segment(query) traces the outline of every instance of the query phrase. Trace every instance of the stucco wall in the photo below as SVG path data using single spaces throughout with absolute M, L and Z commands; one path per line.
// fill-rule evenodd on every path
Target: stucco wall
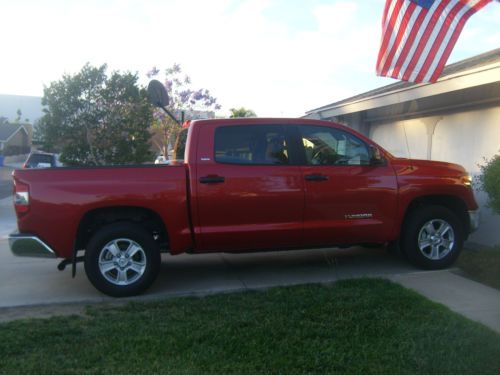
M 372 125 L 369 133 L 370 137 L 396 156 L 418 158 L 426 160 L 429 152 L 432 159 L 457 163 L 463 165 L 473 176 L 477 176 L 479 169 L 478 164 L 482 163 L 484 158 L 490 158 L 496 153 L 500 152 L 500 106 L 490 109 L 458 113 L 437 118 L 426 118 Z M 476 191 L 476 198 L 481 206 L 482 216 L 480 229 L 470 237 L 470 241 L 487 245 L 500 244 L 500 215 L 495 215 L 485 206 L 486 198 L 484 193 Z M 436 123 L 432 140 L 432 148 L 428 150 L 428 134 L 433 132 L 428 125 Z M 408 148 L 405 139 L 404 130 L 407 134 Z

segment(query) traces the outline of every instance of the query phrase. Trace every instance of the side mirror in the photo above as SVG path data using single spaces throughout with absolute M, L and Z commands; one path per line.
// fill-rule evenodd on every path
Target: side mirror
M 162 108 L 168 106 L 169 100 L 167 92 L 163 84 L 157 80 L 152 80 L 149 84 L 147 89 L 148 97 L 150 103 L 157 107 Z
M 370 165 L 383 165 L 385 164 L 385 160 L 382 155 L 379 148 L 376 147 L 372 145 L 369 146 L 370 152 Z
M 169 103 L 169 99 L 168 94 L 163 84 L 157 80 L 151 80 L 148 86 L 147 90 L 149 102 L 153 105 L 160 108 L 164 110 L 165 113 L 174 121 L 179 125 L 181 125 L 179 121 L 166 107 L 167 107 Z

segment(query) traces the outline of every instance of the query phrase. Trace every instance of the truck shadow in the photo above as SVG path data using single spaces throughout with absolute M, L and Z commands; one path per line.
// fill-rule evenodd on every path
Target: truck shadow
M 325 249 L 301 250 L 278 252 L 236 254 L 220 253 L 221 254 L 163 256 L 160 275 L 148 294 L 201 294 L 246 289 L 263 288 L 277 286 L 329 282 L 348 278 L 371 277 L 382 277 L 396 274 L 416 272 L 417 269 L 399 257 L 389 254 L 385 248 L 368 249 L 359 247 L 344 249 L 333 248 Z

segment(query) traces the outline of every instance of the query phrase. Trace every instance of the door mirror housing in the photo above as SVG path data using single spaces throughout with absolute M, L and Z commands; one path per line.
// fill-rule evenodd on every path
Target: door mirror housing
M 157 80 L 151 80 L 148 86 L 147 91 L 149 101 L 151 104 L 164 110 L 165 113 L 174 121 L 179 125 L 181 125 L 179 121 L 167 108 L 169 104 L 169 99 L 167 91 L 163 84 Z
M 163 84 L 157 80 L 152 80 L 149 84 L 147 89 L 148 97 L 150 103 L 157 107 L 162 108 L 168 106 L 169 102 L 169 98 L 166 90 Z
M 381 165 L 385 165 L 385 160 L 381 153 L 379 148 L 373 145 L 369 145 L 370 153 L 370 165 L 375 165 L 373 166 Z

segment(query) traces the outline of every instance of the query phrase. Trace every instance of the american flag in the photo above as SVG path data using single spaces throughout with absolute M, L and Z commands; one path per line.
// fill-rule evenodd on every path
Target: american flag
M 377 62 L 377 75 L 391 77 L 412 82 L 436 82 L 468 18 L 492 0 L 386 0 L 382 24 L 382 40 Z

